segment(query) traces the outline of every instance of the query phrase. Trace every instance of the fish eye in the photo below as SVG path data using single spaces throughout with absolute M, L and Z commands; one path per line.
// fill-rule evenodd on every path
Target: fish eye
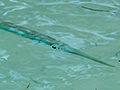
M 56 49 L 56 47 L 54 46 L 51 47 L 54 49 Z
M 57 45 L 53 44 L 55 45 L 52 45 L 53 50 L 54 49 L 57 49 Z

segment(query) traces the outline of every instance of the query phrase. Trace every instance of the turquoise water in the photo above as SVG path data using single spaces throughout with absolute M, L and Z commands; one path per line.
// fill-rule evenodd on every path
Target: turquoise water
M 0 19 L 6 20 L 16 24 L 44 34 L 50 36 L 70 45 L 70 46 L 80 50 L 90 55 L 100 59 L 116 66 L 117 67 L 113 68 L 97 63 L 85 58 L 67 53 L 60 50 L 53 50 L 50 46 L 32 41 L 26 38 L 7 32 L 3 30 L 0 30 L 0 90 L 22 90 L 26 88 L 30 84 L 28 90 L 120 90 L 120 78 L 119 80 L 120 73 L 120 69 L 119 63 L 120 55 L 119 51 L 120 41 L 120 24 L 119 26 L 120 20 L 120 1 L 118 0 L 85 0 L 41 0 L 21 0 L 23 1 L 15 0 L 0 0 Z M 82 8 L 83 6 L 105 10 L 109 10 L 109 12 L 93 11 Z

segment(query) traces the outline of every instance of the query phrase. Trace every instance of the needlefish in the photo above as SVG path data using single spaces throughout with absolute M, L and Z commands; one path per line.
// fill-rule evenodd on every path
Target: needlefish
M 39 41 L 37 42 L 42 42 L 48 45 L 49 45 L 54 49 L 59 49 L 64 51 L 70 53 L 84 57 L 97 62 L 111 67 L 115 67 L 116 66 L 112 65 L 100 60 L 88 55 L 85 53 L 78 50 L 74 48 L 73 48 L 67 44 L 64 43 L 51 37 L 40 33 L 26 28 L 22 27 L 18 25 L 16 25 L 12 23 L 1 20 L 0 21 L 0 29 L 10 32 L 14 33 L 18 35 L 20 35 L 26 38 L 28 38 L 32 40 Z

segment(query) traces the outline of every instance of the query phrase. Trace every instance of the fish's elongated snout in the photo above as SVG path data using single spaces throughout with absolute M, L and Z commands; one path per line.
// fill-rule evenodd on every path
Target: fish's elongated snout
M 116 67 L 113 65 L 112 65 L 100 60 L 88 55 L 85 53 L 73 48 L 69 46 L 68 45 L 65 49 L 64 47 L 64 51 L 77 55 L 84 57 L 99 63 L 112 67 Z

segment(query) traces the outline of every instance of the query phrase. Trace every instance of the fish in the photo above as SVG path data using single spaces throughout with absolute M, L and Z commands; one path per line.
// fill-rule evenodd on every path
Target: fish
M 117 13 L 114 11 L 109 10 L 105 10 L 93 8 L 85 7 L 86 6 L 81 6 L 82 8 L 93 11 L 104 12 L 110 13 L 114 15 Z
M 34 83 L 39 84 L 41 84 L 39 82 L 30 77 L 28 78 L 31 79 Z
M 30 86 L 30 82 L 25 89 L 22 90 L 27 90 Z
M 98 11 L 105 12 L 111 12 L 108 10 L 104 10 L 91 8 L 83 6 L 82 7 L 82 8 L 94 11 Z
M 115 67 L 116 66 L 107 63 L 91 56 L 83 52 L 81 52 L 81 51 L 71 47 L 71 46 L 67 44 L 62 42 L 59 40 L 53 38 L 47 35 L 45 35 L 41 33 L 31 30 L 27 28 L 22 27 L 18 25 L 8 22 L 4 21 L 0 19 L 0 29 L 10 32 L 11 32 L 18 35 L 22 36 L 26 38 L 28 38 L 32 40 L 34 40 L 41 43 L 41 42 L 46 44 L 50 46 L 54 49 L 59 49 L 72 54 L 76 55 L 81 56 L 94 61 L 100 63 L 111 67 Z

